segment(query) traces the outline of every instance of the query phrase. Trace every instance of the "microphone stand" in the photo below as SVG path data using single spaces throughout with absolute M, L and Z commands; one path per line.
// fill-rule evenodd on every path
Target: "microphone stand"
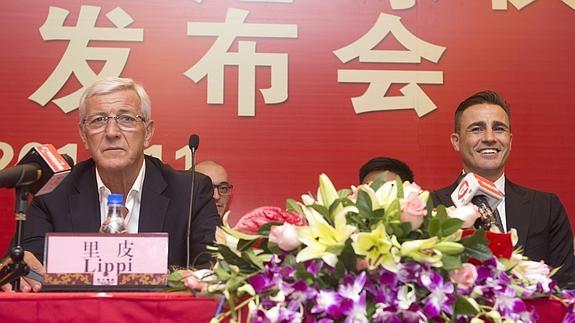
M 24 250 L 22 246 L 22 233 L 24 221 L 26 220 L 26 211 L 28 207 L 28 202 L 29 186 L 23 186 L 21 187 L 16 187 L 15 215 L 16 221 L 16 231 L 15 235 L 16 237 L 15 246 L 10 251 L 10 255 L 11 263 L 4 265 L 0 270 L 0 286 L 5 285 L 3 284 L 14 282 L 14 291 L 20 291 L 20 278 L 28 274 L 30 269 L 24 261 Z
M 195 174 L 195 158 L 196 148 L 190 146 L 191 152 L 191 183 L 190 200 L 190 204 L 188 217 L 187 228 L 187 236 L 186 234 L 187 239 L 186 252 L 187 250 L 186 257 L 186 269 L 190 269 L 190 246 L 191 226 L 191 222 L 194 204 Z

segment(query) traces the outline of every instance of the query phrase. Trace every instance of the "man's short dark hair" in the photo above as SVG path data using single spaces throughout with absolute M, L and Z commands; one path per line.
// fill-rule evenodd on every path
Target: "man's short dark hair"
M 402 161 L 393 158 L 383 157 L 377 157 L 370 160 L 361 167 L 359 171 L 359 183 L 362 183 L 365 177 L 370 173 L 374 171 L 389 171 L 395 173 L 404 181 L 414 182 L 414 177 L 413 173 L 407 164 Z
M 511 113 L 509 104 L 505 100 L 504 98 L 499 95 L 494 91 L 490 90 L 486 90 L 477 93 L 468 98 L 461 102 L 455 112 L 455 132 L 458 134 L 461 126 L 461 118 L 464 111 L 468 108 L 474 105 L 479 104 L 491 104 L 500 106 L 504 110 L 508 117 L 510 123 L 509 126 L 511 129 Z

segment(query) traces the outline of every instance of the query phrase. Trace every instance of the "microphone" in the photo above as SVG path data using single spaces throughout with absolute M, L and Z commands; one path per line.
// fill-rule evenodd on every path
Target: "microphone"
M 196 134 L 192 134 L 189 139 L 189 148 L 192 152 L 192 155 L 198 149 L 199 145 L 199 136 Z M 192 166 L 194 166 L 193 164 L 193 160 L 192 162 Z
M 199 146 L 199 136 L 196 134 L 192 134 L 189 139 L 189 148 L 191 152 L 191 182 L 190 199 L 186 238 L 187 238 L 186 252 L 186 268 L 190 268 L 190 244 L 191 228 L 191 224 L 194 202 L 195 173 L 195 153 Z
M 29 187 L 29 192 L 36 195 L 40 195 L 48 193 L 55 189 L 59 184 L 68 174 L 71 168 L 67 161 L 59 154 L 53 145 L 48 144 L 34 147 L 19 161 L 17 165 L 0 171 L 0 188 L 12 188 Z
M 496 187 L 494 183 L 478 175 L 471 173 L 467 173 L 462 179 L 454 191 L 451 195 L 452 200 L 457 208 L 472 202 L 471 203 L 478 206 L 481 217 L 481 221 L 480 225 L 483 229 L 500 232 L 494 211 L 504 198 L 504 194 Z
M 4 188 L 15 188 L 16 198 L 15 204 L 16 222 L 15 245 L 10 251 L 10 257 L 12 263 L 1 268 L 0 273 L 0 284 L 3 284 L 14 281 L 14 289 L 19 290 L 20 282 L 19 277 L 29 274 L 30 268 L 24 263 L 24 250 L 22 247 L 22 240 L 23 224 L 26 219 L 25 213 L 28 206 L 28 198 L 29 194 L 42 195 L 50 192 L 55 189 L 70 172 L 71 167 L 65 158 L 59 154 L 53 145 L 48 144 L 34 147 L 28 151 L 24 157 L 20 160 L 16 166 L 0 171 L 0 187 Z

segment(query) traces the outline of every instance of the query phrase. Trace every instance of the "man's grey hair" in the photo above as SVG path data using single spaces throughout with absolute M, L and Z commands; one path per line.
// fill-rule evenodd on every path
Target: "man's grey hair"
M 146 122 L 150 120 L 151 116 L 151 102 L 148 95 L 143 87 L 129 78 L 110 77 L 96 81 L 85 90 L 80 100 L 79 109 L 80 122 L 82 122 L 86 112 L 86 101 L 93 96 L 104 95 L 124 90 L 132 90 L 137 94 L 140 100 L 140 109 L 143 117 Z

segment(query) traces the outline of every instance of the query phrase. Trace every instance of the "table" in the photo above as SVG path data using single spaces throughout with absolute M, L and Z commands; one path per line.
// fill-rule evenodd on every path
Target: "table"
M 103 293 L 85 292 L 52 293 L 48 292 L 36 293 L 0 293 L 0 322 L 38 323 L 51 322 L 99 322 L 103 323 L 120 322 L 156 322 L 160 323 L 183 322 L 209 322 L 216 312 L 220 301 L 218 298 L 196 297 L 190 294 L 153 292 L 144 293 L 124 292 Z M 557 301 L 537 299 L 527 301 L 528 306 L 533 306 L 539 315 L 539 322 L 561 322 L 566 312 L 565 307 Z
M 179 322 L 209 322 L 216 312 L 220 300 L 216 298 L 196 297 L 190 294 L 180 293 L 136 292 L 121 292 L 107 293 L 85 292 L 57 293 L 43 292 L 41 293 L 0 293 L 0 322 L 17 322 L 21 323 L 52 322 L 152 322 L 164 323 Z

